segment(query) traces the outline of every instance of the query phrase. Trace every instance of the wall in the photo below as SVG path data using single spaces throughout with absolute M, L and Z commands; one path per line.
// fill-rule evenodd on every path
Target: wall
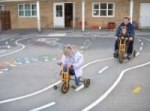
M 108 22 L 115 22 L 117 27 L 122 21 L 123 17 L 129 15 L 129 12 L 130 4 L 129 0 L 111 0 L 112 3 L 113 1 L 115 4 L 115 16 L 113 17 L 92 17 L 92 3 L 95 2 L 110 2 L 110 1 L 110 0 L 85 0 L 86 2 L 86 7 L 85 11 L 86 15 L 85 20 L 86 18 L 86 28 L 90 28 L 94 26 L 102 26 L 102 28 L 107 28 Z M 76 12 L 75 10 L 76 19 L 75 17 L 76 23 L 76 28 L 81 28 L 81 19 L 82 21 L 81 13 L 82 15 L 81 11 L 82 7 L 81 0 L 40 0 L 41 16 L 41 27 L 44 28 L 53 28 L 53 3 L 68 2 L 74 2 L 76 5 Z M 4 9 L 6 10 L 10 10 L 11 12 L 11 23 L 12 29 L 21 29 L 32 28 L 36 28 L 37 26 L 37 22 L 36 17 L 27 17 L 29 18 L 18 17 L 18 3 L 19 3 L 23 3 L 21 2 L 15 3 L 17 2 L 9 2 L 5 3 L 0 3 L 0 5 L 4 5 Z M 139 22 L 140 12 L 140 2 L 150 2 L 149 0 L 134 0 L 134 4 L 133 19 L 134 21 Z M 36 1 L 34 0 L 33 1 L 31 0 L 30 4 L 31 3 L 36 3 Z M 26 3 L 26 2 L 22 2 L 24 3 Z M 28 1 L 27 3 L 29 3 Z

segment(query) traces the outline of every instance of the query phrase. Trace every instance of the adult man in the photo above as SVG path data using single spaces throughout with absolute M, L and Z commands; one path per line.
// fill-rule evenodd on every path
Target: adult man
M 127 28 L 127 31 L 129 35 L 129 41 L 130 39 L 129 45 L 127 50 L 127 54 L 130 59 L 130 57 L 133 51 L 133 47 L 134 39 L 135 34 L 134 27 L 131 23 L 130 21 L 130 17 L 126 16 L 125 18 L 124 16 L 123 22 L 118 26 L 115 36 L 116 41 L 115 42 L 115 53 L 118 53 L 118 47 L 119 49 L 118 44 L 118 43 L 117 39 L 120 35 L 122 28 L 125 27 Z

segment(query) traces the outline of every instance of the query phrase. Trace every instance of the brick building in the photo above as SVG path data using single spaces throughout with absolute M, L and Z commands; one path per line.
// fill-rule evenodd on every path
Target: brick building
M 138 23 L 139 28 L 150 28 L 150 0 L 0 0 L 0 11 L 9 11 L 10 13 L 10 19 L 11 29 L 25 29 L 36 28 L 40 30 L 42 28 L 82 28 L 84 31 L 84 28 L 100 28 L 98 27 L 107 28 L 114 28 L 114 23 L 116 26 L 121 22 L 123 17 L 127 15 L 130 15 L 132 21 L 134 21 L 133 23 L 137 25 Z M 107 27 L 112 23 L 113 27 Z M 1 23 L 2 21 L 2 17 L 0 19 Z

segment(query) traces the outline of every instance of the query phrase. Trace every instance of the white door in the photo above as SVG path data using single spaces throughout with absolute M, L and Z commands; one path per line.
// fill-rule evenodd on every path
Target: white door
M 54 3 L 54 10 L 53 8 L 54 12 L 54 28 L 64 28 L 65 24 L 64 26 L 64 3 Z
M 150 10 L 149 12 L 150 8 L 150 3 L 141 3 L 140 16 L 140 28 L 145 29 L 150 29 Z

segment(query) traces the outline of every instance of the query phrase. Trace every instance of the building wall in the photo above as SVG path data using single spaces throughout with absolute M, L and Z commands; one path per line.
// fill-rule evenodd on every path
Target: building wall
M 94 26 L 100 26 L 103 28 L 107 28 L 108 22 L 115 22 L 117 27 L 122 21 L 123 17 L 129 15 L 130 5 L 130 4 L 129 0 L 111 0 L 112 3 L 113 1 L 115 4 L 115 16 L 113 17 L 92 17 L 92 2 L 110 2 L 110 1 L 110 0 L 85 0 L 86 2 L 85 11 L 86 15 L 85 19 L 87 24 L 86 23 L 86 28 L 91 28 Z M 81 28 L 82 15 L 81 10 L 82 7 L 81 0 L 40 0 L 41 18 L 41 27 L 44 28 L 53 28 L 53 3 L 57 3 L 64 2 L 68 3 L 69 2 L 74 2 L 76 5 L 75 10 L 76 19 L 75 17 L 76 28 Z M 4 9 L 6 10 L 10 10 L 11 14 L 11 23 L 12 29 L 20 29 L 33 28 L 37 28 L 37 21 L 36 17 L 28 17 L 22 18 L 24 17 L 18 17 L 18 3 L 30 3 L 28 2 L 9 2 L 5 3 L 0 3 L 0 5 L 4 5 Z M 146 2 L 150 3 L 150 1 L 148 0 L 134 0 L 134 6 L 133 17 L 133 21 L 139 22 L 140 12 L 140 2 L 146 3 Z M 36 3 L 36 1 L 34 0 L 32 1 L 29 2 L 31 3 Z
M 124 15 L 128 15 L 128 8 L 127 8 L 128 6 L 128 1 L 122 0 L 121 0 L 122 2 L 117 2 L 120 0 L 112 0 L 111 2 L 115 3 L 115 16 L 113 17 L 92 17 L 92 2 L 90 1 L 89 0 L 86 4 L 90 6 L 86 7 L 86 19 L 88 23 L 88 27 L 95 26 L 101 26 L 103 28 L 107 28 L 108 21 L 109 22 L 116 22 L 114 23 L 118 24 L 118 22 L 122 21 L 122 19 Z M 93 2 L 110 2 L 110 0 L 93 0 Z M 122 5 L 122 3 L 123 1 L 124 5 Z M 123 7 L 126 5 L 127 7 Z
M 53 28 L 54 24 L 53 23 L 53 4 L 56 3 L 62 3 L 60 2 L 65 3 L 63 2 L 68 3 L 75 3 L 76 5 L 76 13 L 75 11 L 76 19 L 75 17 L 76 21 L 76 27 L 79 27 L 80 25 L 80 23 L 79 23 L 81 19 L 81 2 L 78 0 L 62 0 L 64 1 L 60 0 L 49 0 L 47 1 L 40 1 L 41 7 L 41 24 L 43 28 Z
M 4 10 L 10 11 L 11 15 L 11 28 L 14 29 L 23 29 L 32 28 L 36 28 L 37 26 L 37 22 L 36 17 L 19 17 L 18 14 L 18 3 L 14 2 L 8 2 L 6 3 L 2 3 L 0 4 L 4 5 Z M 24 3 L 29 3 L 27 2 L 23 2 Z M 21 2 L 19 2 L 19 3 L 23 3 Z M 32 3 L 34 3 L 33 1 Z

